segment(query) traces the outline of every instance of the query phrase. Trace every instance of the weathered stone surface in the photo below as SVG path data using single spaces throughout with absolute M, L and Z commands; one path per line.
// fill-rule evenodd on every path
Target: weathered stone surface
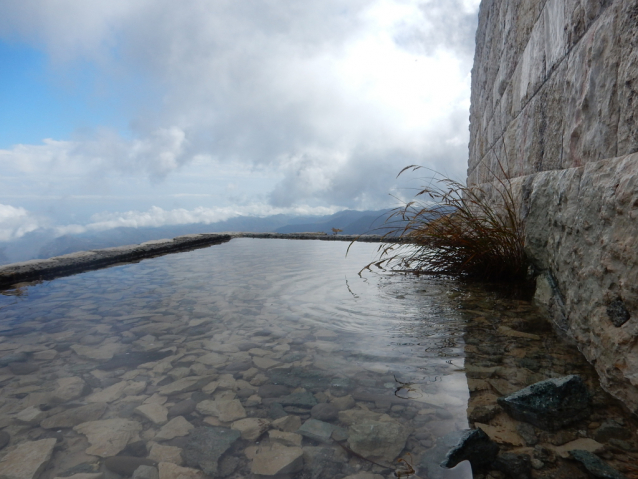
M 39 409 L 40 408 L 33 406 L 24 409 L 18 413 L 15 417 L 19 422 L 26 424 L 34 425 L 39 424 L 41 420 L 45 418 L 47 414 Z
M 125 354 L 114 357 L 113 358 L 98 365 L 96 369 L 108 371 L 123 368 L 129 369 L 134 368 L 141 364 L 151 362 L 158 361 L 172 355 L 173 351 L 168 350 L 164 351 L 140 352 L 129 352 Z
M 205 386 L 213 380 L 216 376 L 191 376 L 176 380 L 170 384 L 161 387 L 158 391 L 159 394 L 169 396 L 176 394 L 198 390 Z
M 333 433 L 338 427 L 334 425 L 314 419 L 309 419 L 296 431 L 301 435 L 320 442 L 331 442 L 331 437 Z
M 479 16 L 472 81 L 468 175 L 468 184 L 485 184 L 504 174 L 513 179 L 514 190 L 525 225 L 525 248 L 537 272 L 542 273 L 536 297 L 547 305 L 555 323 L 578 343 L 581 351 L 595 366 L 605 388 L 628 405 L 631 410 L 638 410 L 638 347 L 635 340 L 638 335 L 638 253 L 633 243 L 638 234 L 636 214 L 638 163 L 638 122 L 635 112 L 638 105 L 638 61 L 634 3 L 625 1 L 559 1 L 496 0 L 483 3 Z
M 166 462 L 160 462 L 158 465 L 159 475 L 159 479 L 204 479 L 205 475 L 201 470 L 186 467 L 182 467 L 172 463 Z
M 362 472 L 347 476 L 343 479 L 384 479 L 382 475 L 366 472 Z
M 592 453 L 600 453 L 604 451 L 605 447 L 604 445 L 590 438 L 580 438 L 559 446 L 550 446 L 548 447 L 561 457 L 566 458 L 570 458 L 570 451 L 575 450 L 583 450 Z
M 596 455 L 584 450 L 572 450 L 570 452 L 571 456 L 582 464 L 593 477 L 604 479 L 627 479 L 625 475 L 614 469 L 603 461 Z
M 96 473 L 82 473 L 74 474 L 70 476 L 56 477 L 53 479 L 101 479 L 105 476 L 102 472 L 98 472 Z
M 366 420 L 359 423 L 356 423 L 349 427 L 348 432 L 348 445 L 355 452 L 369 459 L 376 460 L 382 460 L 390 462 L 394 461 L 403 449 L 410 432 L 407 428 L 397 422 L 385 422 Z
M 303 448 L 304 474 L 311 478 L 317 478 L 328 477 L 332 478 L 341 476 L 345 465 L 340 451 L 333 447 L 327 446 L 307 446 Z
M 300 447 L 302 444 L 302 435 L 294 433 L 275 430 L 271 430 L 267 432 L 271 441 L 272 442 L 281 444 L 285 446 L 296 447 Z
M 258 438 L 270 428 L 271 424 L 269 420 L 257 418 L 244 418 L 246 419 L 241 419 L 232 423 L 231 429 L 238 430 L 241 434 L 242 439 L 249 440 L 255 440 Z
M 188 442 L 183 455 L 186 464 L 191 467 L 200 467 L 208 476 L 217 477 L 218 473 L 218 462 L 223 453 L 240 437 L 240 432 L 238 431 L 220 427 L 202 427 L 196 429 L 190 434 Z
M 295 393 L 285 396 L 281 397 L 275 400 L 283 406 L 290 406 L 309 409 L 316 405 L 317 405 L 317 401 L 313 394 L 309 392 L 303 392 L 299 393 Z
M 297 472 L 303 468 L 303 450 L 299 447 L 277 447 L 258 452 L 254 458 L 251 467 L 251 473 L 266 476 L 274 476 L 278 474 L 288 474 Z
M 11 438 L 9 434 L 5 431 L 4 430 L 0 431 L 0 450 L 1 450 L 9 444 Z
M 505 473 L 510 477 L 514 477 L 518 479 L 530 479 L 532 467 L 531 462 L 531 458 L 529 455 L 525 454 L 503 453 L 497 457 L 495 461 L 492 463 L 491 468 Z
M 495 459 L 499 451 L 499 446 L 492 441 L 481 429 L 468 430 L 460 436 L 457 443 L 449 451 L 441 464 L 443 467 L 450 468 L 454 467 L 462 461 L 468 460 L 474 469 L 479 469 L 488 465 Z
M 611 438 L 620 439 L 628 439 L 632 437 L 631 431 L 612 420 L 609 420 L 604 422 L 601 426 L 596 429 L 593 436 L 596 441 L 601 442 L 608 442 Z
M 156 443 L 152 445 L 148 455 L 149 459 L 159 462 L 168 462 L 179 465 L 183 465 L 182 453 L 182 449 L 178 447 L 172 446 L 167 446 Z
M 147 419 L 155 424 L 159 425 L 163 424 L 167 422 L 168 414 L 168 410 L 163 406 L 159 404 L 144 404 L 135 408 L 136 412 Z
M 289 395 L 291 391 L 290 387 L 282 385 L 270 384 L 266 384 L 259 387 L 258 391 L 258 395 L 263 398 L 275 398 Z
M 82 406 L 76 408 L 72 408 L 44 419 L 40 424 L 41 428 L 49 429 L 70 428 L 86 422 L 95 421 L 99 419 L 103 415 L 107 408 L 107 403 L 95 403 Z
M 102 457 L 107 457 L 114 456 L 124 449 L 131 439 L 135 438 L 142 429 L 141 423 L 124 419 L 117 418 L 103 420 L 86 422 L 74 427 L 75 431 L 80 433 L 86 435 L 91 446 L 85 450 L 87 454 L 96 455 Z
M 57 380 L 57 387 L 53 393 L 53 400 L 60 402 L 67 402 L 79 398 L 89 392 L 90 389 L 86 383 L 80 377 L 69 377 L 67 378 L 61 378 Z
M 129 383 L 128 381 L 121 381 L 99 391 L 91 394 L 87 396 L 86 401 L 92 403 L 110 403 L 117 400 L 123 395 L 126 388 L 128 387 Z
M 352 409 L 348 410 L 339 412 L 338 416 L 340 421 L 346 425 L 350 426 L 358 422 L 361 422 L 365 420 L 380 420 L 382 416 L 381 414 L 372 411 L 359 409 Z
M 153 466 L 141 465 L 134 472 L 131 479 L 159 479 L 159 473 L 158 468 Z
M 0 280 L 3 286 L 45 277 L 51 278 L 72 273 L 76 273 L 118 263 L 161 255 L 184 250 L 189 250 L 229 241 L 232 236 L 225 234 L 191 234 L 181 236 L 171 239 L 150 241 L 140 244 L 106 248 L 98 250 L 77 252 L 43 260 L 33 260 L 15 263 L 0 268 Z M 381 241 L 380 236 L 376 236 L 372 241 Z M 351 240 L 355 239 L 353 235 L 348 235 Z M 319 239 L 333 239 L 327 236 Z M 290 235 L 278 235 L 282 237 L 290 237 Z M 252 236 L 260 233 L 247 233 Z M 276 235 L 274 232 L 268 235 Z
M 351 409 L 355 407 L 355 401 L 351 395 L 345 395 L 345 396 L 331 399 L 330 403 L 340 411 Z
M 176 437 L 182 437 L 188 435 L 195 427 L 190 423 L 182 416 L 177 416 L 169 421 L 169 422 L 162 427 L 155 437 L 155 439 L 160 440 L 168 440 L 172 439 Z
M 499 444 L 505 444 L 513 446 L 523 446 L 524 444 L 523 438 L 516 432 L 508 428 L 493 426 L 476 422 L 475 427 L 479 428 L 489 436 L 491 440 Z
M 207 400 L 198 403 L 196 407 L 197 411 L 204 415 L 208 415 L 218 417 L 221 422 L 232 422 L 246 417 L 246 413 L 240 401 L 236 399 L 219 399 L 215 401 Z
M 590 396 L 586 386 L 581 378 L 575 374 L 561 378 L 545 380 L 532 385 L 506 397 L 498 398 L 498 404 L 513 418 L 530 423 L 540 428 L 548 430 L 556 430 L 588 416 L 590 412 Z
M 126 477 L 132 475 L 139 466 L 157 466 L 156 462 L 150 459 L 137 457 L 125 456 L 108 457 L 104 462 L 104 466 L 109 470 Z
M 296 432 L 301 426 L 301 419 L 299 416 L 287 415 L 272 421 L 272 426 L 277 429 L 287 432 Z
M 78 356 L 88 359 L 97 360 L 110 360 L 115 355 L 121 353 L 124 349 L 122 345 L 117 343 L 108 343 L 99 347 L 91 346 L 86 346 L 77 344 L 70 347 Z
M 0 463 L 0 477 L 5 477 L 8 479 L 36 479 L 44 469 L 50 459 L 56 443 L 56 439 L 42 439 L 42 440 L 27 442 L 21 444 L 14 450 L 10 452 L 4 457 Z
M 195 411 L 195 406 L 196 408 L 197 403 L 191 399 L 187 399 L 176 404 L 168 410 L 168 417 L 185 416 L 190 414 Z
M 334 421 L 338 418 L 339 408 L 331 403 L 321 403 L 312 407 L 311 412 L 311 417 L 318 420 L 323 421 Z
M 9 369 L 13 374 L 18 375 L 28 375 L 38 371 L 40 367 L 36 364 L 31 362 L 14 362 L 9 365 Z

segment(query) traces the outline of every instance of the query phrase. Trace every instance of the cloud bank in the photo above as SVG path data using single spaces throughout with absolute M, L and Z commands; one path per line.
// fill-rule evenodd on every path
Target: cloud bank
M 290 0 L 242 2 L 219 0 L 193 0 L 185 3 L 168 0 L 113 0 L 96 2 L 25 0 L 0 4 L 0 40 L 26 43 L 47 53 L 52 83 L 71 92 L 80 80 L 72 72 L 89 67 L 96 72 L 88 88 L 92 94 L 113 103 L 130 126 L 125 132 L 109 124 L 93 130 L 78 129 L 74 137 L 45 139 L 40 144 L 16 145 L 0 150 L 0 166 L 12 180 L 0 180 L 4 193 L 18 195 L 14 179 L 19 181 L 21 194 L 51 191 L 71 195 L 85 194 L 87 188 L 108 190 L 119 178 L 142 179 L 152 185 L 171 184 L 188 168 L 196 176 L 200 164 L 244 165 L 247 171 L 267 172 L 272 179 L 266 195 L 245 199 L 247 205 L 261 203 L 264 211 L 290 208 L 375 208 L 387 205 L 397 171 L 409 164 L 422 164 L 462 179 L 466 168 L 468 132 L 469 82 L 478 0 Z M 127 212 L 79 226 L 92 228 L 129 222 L 178 221 L 178 216 L 196 221 L 233 210 L 228 201 L 187 210 L 161 208 L 140 213 L 134 203 Z
M 43 226 L 42 221 L 32 215 L 23 208 L 18 208 L 8 205 L 0 204 L 0 241 L 10 241 L 18 239 L 28 233 L 36 230 Z

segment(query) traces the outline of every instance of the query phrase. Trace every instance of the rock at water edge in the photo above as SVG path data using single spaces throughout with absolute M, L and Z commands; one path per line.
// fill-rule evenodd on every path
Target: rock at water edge
M 570 452 L 571 456 L 582 464 L 590 474 L 597 478 L 606 479 L 627 479 L 627 477 L 604 462 L 596 455 L 584 450 L 572 450 Z
M 590 395 L 584 382 L 580 376 L 572 375 L 561 378 L 554 378 L 536 383 L 508 396 L 497 399 L 498 404 L 512 417 L 518 420 L 530 423 L 542 429 L 553 431 L 584 418 L 589 415 Z
M 36 479 L 46 466 L 51 457 L 54 448 L 57 441 L 53 438 L 27 442 L 22 444 L 5 456 L 0 465 L 0 477 L 5 477 L 8 479 Z
M 499 446 L 491 440 L 487 434 L 480 429 L 474 429 L 466 432 L 460 437 L 456 446 L 450 449 L 441 465 L 442 467 L 451 468 L 465 460 L 469 461 L 474 469 L 478 469 L 489 465 L 496 457 L 499 451 Z

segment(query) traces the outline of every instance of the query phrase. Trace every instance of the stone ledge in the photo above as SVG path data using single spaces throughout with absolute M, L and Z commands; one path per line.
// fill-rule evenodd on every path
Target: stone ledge
M 202 248 L 229 241 L 234 238 L 243 238 L 284 239 L 305 240 L 379 242 L 395 242 L 399 240 L 385 239 L 379 235 L 328 235 L 324 233 L 293 233 L 289 234 L 267 233 L 230 232 L 215 234 L 197 234 L 185 235 L 170 239 L 153 240 L 136 245 L 130 245 L 78 252 L 46 259 L 36 259 L 23 262 L 0 266 L 0 288 L 5 288 L 18 283 L 39 280 L 49 280 L 54 278 L 102 268 L 120 263 L 135 262 L 143 259 Z

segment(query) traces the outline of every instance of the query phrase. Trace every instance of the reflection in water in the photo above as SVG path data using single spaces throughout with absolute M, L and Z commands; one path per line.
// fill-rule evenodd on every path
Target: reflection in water
M 409 464 L 422 477 L 470 477 L 466 463 L 449 472 L 438 468 L 439 458 L 430 455 L 442 438 L 468 427 L 468 420 L 489 424 L 496 417 L 477 416 L 509 384 L 516 388 L 537 377 L 520 371 L 539 363 L 538 375 L 547 370 L 546 349 L 530 353 L 527 343 L 510 347 L 516 324 L 500 330 L 498 318 L 525 318 L 536 313 L 527 302 L 500 300 L 496 296 L 441 279 L 375 275 L 359 278 L 358 270 L 373 259 L 377 245 L 356 244 L 345 258 L 347 244 L 334 242 L 238 239 L 222 245 L 81 274 L 22 288 L 19 296 L 0 296 L 0 436 L 11 438 L 0 470 L 1 476 L 28 446 L 37 449 L 34 462 L 49 463 L 42 479 L 109 470 L 128 478 L 144 460 L 166 478 L 202 470 L 212 477 L 240 478 L 279 473 L 305 479 L 342 478 L 365 470 L 388 478 L 395 471 L 407 473 Z M 564 350 L 565 369 L 582 362 L 577 353 Z M 550 344 L 551 331 L 542 331 L 541 344 Z M 477 377 L 487 368 L 496 368 L 492 377 Z

